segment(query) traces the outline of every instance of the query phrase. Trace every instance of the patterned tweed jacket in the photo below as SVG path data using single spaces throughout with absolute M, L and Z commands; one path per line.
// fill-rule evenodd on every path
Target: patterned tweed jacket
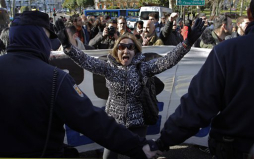
M 172 50 L 168 52 L 165 56 L 145 62 L 144 63 L 145 57 L 141 53 L 137 53 L 134 57 L 130 65 L 124 66 L 117 62 L 109 53 L 108 58 L 108 62 L 89 56 L 83 52 L 72 46 L 70 52 L 64 52 L 80 66 L 85 69 L 95 74 L 101 75 L 105 77 L 106 81 L 106 85 L 109 90 L 109 96 L 106 105 L 106 113 L 114 118 L 119 123 L 126 126 L 127 128 L 131 127 L 135 127 L 144 125 L 143 112 L 142 108 L 142 104 L 137 98 L 141 91 L 140 74 L 143 76 L 152 76 L 160 73 L 172 67 L 178 63 L 184 55 L 188 52 L 190 48 L 185 49 L 181 43 Z M 139 67 L 136 66 L 140 63 Z

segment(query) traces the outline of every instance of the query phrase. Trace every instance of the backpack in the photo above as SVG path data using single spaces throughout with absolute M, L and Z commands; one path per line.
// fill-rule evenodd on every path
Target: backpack
M 150 77 L 144 76 L 143 78 L 140 72 L 139 73 L 140 77 L 141 75 L 141 80 L 142 88 L 141 92 L 139 96 L 139 99 L 142 104 L 143 114 L 144 119 L 144 123 L 147 125 L 154 125 L 156 124 L 159 117 L 159 113 L 158 104 L 157 106 L 158 101 L 156 97 L 155 80 L 155 76 Z M 140 63 L 138 66 L 139 69 L 140 65 Z

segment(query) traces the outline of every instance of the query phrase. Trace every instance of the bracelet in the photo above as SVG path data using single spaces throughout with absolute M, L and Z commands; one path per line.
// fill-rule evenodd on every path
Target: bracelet
M 183 42 L 182 43 L 182 44 L 185 49 L 189 46 Z

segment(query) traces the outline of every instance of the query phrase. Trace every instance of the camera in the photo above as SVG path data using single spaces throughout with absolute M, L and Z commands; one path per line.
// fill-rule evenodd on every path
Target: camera
M 111 27 L 108 27 L 108 35 L 113 37 L 115 33 L 115 28 L 113 26 L 109 26 Z

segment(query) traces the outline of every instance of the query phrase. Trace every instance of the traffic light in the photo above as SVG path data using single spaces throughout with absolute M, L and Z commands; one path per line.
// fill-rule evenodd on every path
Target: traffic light
M 53 16 L 56 16 L 55 8 L 53 8 Z

